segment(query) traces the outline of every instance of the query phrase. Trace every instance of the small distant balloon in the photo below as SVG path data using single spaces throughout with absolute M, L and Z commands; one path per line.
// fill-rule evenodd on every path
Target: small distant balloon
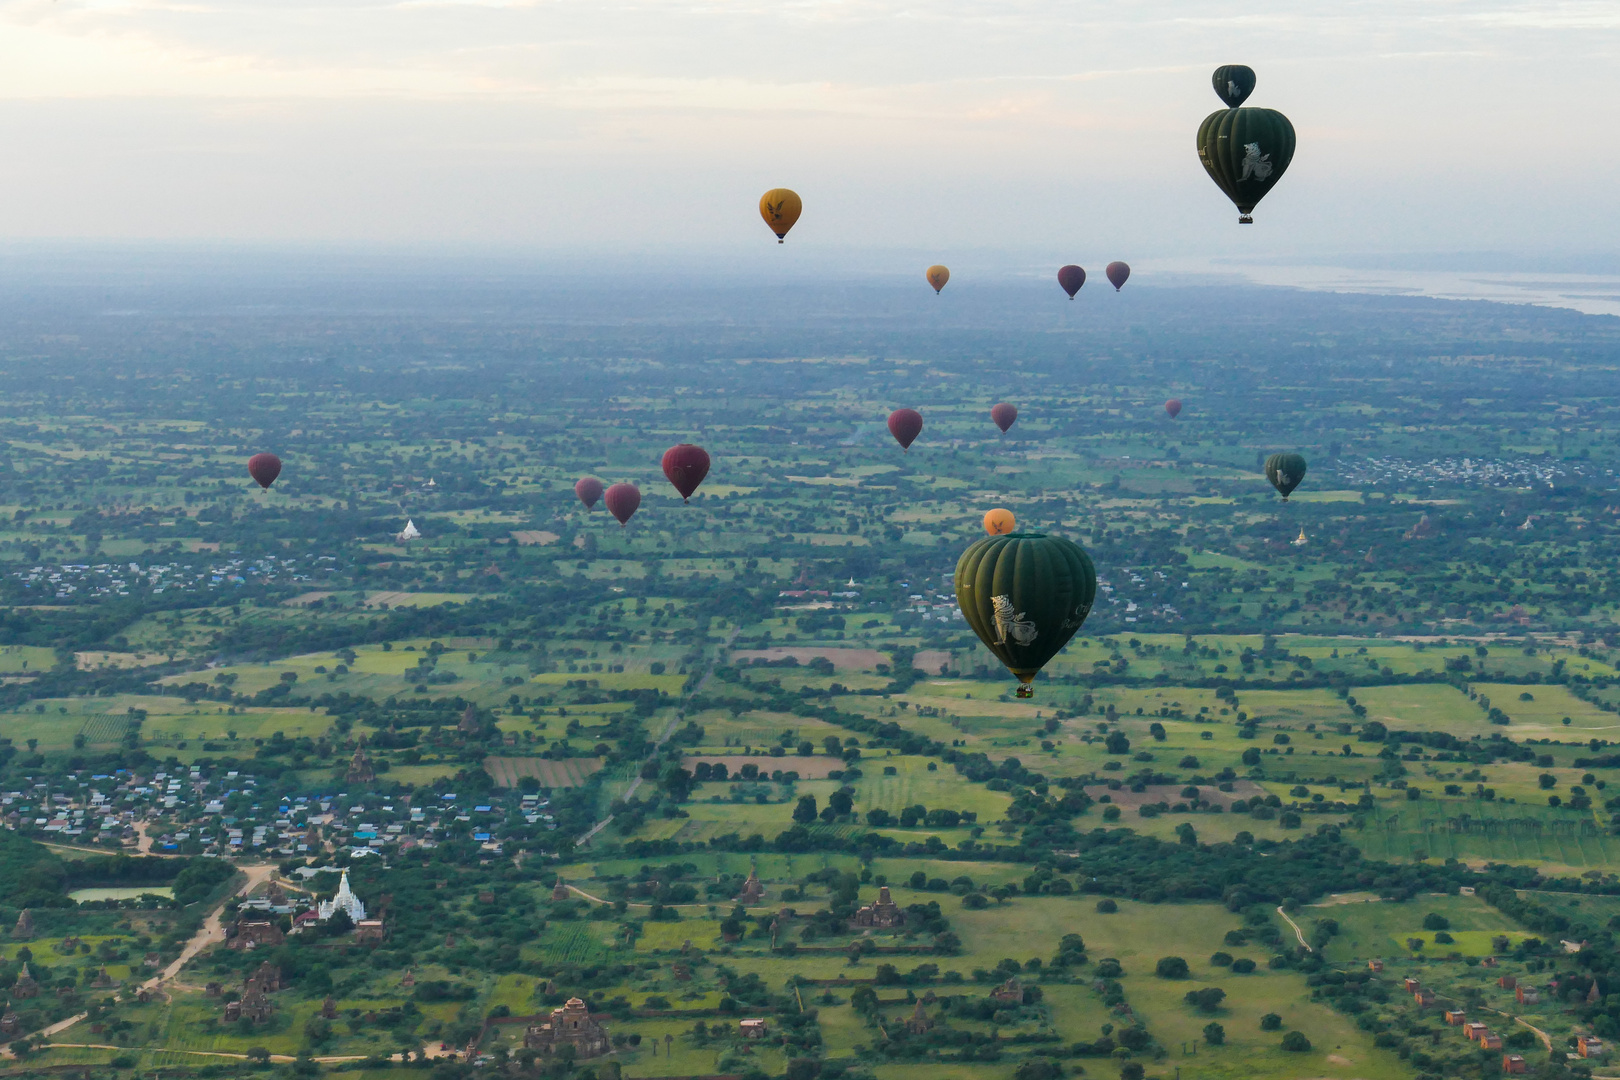
M 588 510 L 591 510 L 603 494 L 604 486 L 601 481 L 593 477 L 584 477 L 577 481 L 574 487 L 575 494 Z
M 249 459 L 247 467 L 251 477 L 264 489 L 268 489 L 278 477 L 282 467 L 281 460 L 275 455 L 267 452 L 254 455 Z
M 935 290 L 937 295 L 945 287 L 951 275 L 947 267 L 936 264 L 928 268 L 926 272 L 926 278 L 928 282 Z
M 1115 261 L 1108 264 L 1105 271 L 1107 278 L 1115 288 L 1117 293 L 1121 289 L 1128 279 L 1131 272 L 1130 267 L 1124 261 Z
M 1003 433 L 1009 430 L 1017 418 L 1018 412 L 1016 406 L 1008 403 L 999 403 L 991 407 L 990 414 L 993 421 Z
M 710 466 L 710 456 L 700 447 L 690 444 L 679 444 L 666 451 L 662 459 L 662 469 L 669 481 L 683 497 L 683 501 L 687 501 L 708 473 Z
M 1236 108 L 1242 105 L 1252 93 L 1256 85 L 1256 73 L 1247 65 L 1222 65 L 1212 73 L 1212 85 L 1217 94 L 1229 108 Z
M 1170 419 L 1176 419 L 1182 408 L 1182 402 L 1178 399 L 1172 399 L 1166 401 L 1164 408 Z
M 1086 279 L 1086 272 L 1078 265 L 1069 264 L 1060 268 L 1057 274 L 1057 278 L 1060 285 L 1072 300 L 1083 285 Z
M 908 451 L 910 446 L 922 431 L 923 419 L 920 413 L 911 408 L 901 408 L 892 412 L 887 421 L 890 432 L 903 449 Z
M 612 515 L 623 527 L 638 509 L 641 498 L 639 490 L 635 485 L 628 483 L 618 483 L 606 488 L 603 499 L 606 507 Z
M 766 192 L 761 198 L 759 208 L 761 216 L 777 237 L 779 243 L 785 242 L 785 236 L 802 214 L 802 202 L 799 195 L 791 189 L 777 188 Z
M 1003 508 L 993 508 L 986 513 L 983 520 L 985 531 L 991 536 L 1011 534 L 1016 528 L 1015 516 L 1009 511 Z

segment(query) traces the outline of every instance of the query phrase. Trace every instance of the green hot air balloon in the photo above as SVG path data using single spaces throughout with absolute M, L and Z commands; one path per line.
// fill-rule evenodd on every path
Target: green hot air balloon
M 1037 533 L 1016 532 L 984 538 L 971 545 L 960 557 L 955 572 L 956 593 L 961 613 L 988 649 L 1019 679 L 1018 698 L 1033 697 L 1030 684 L 1042 667 L 1067 644 L 1089 615 L 1096 596 L 1096 572 L 1086 552 L 1069 540 Z
M 1256 76 L 1254 71 L 1246 65 L 1223 65 L 1215 70 L 1212 76 L 1212 85 L 1217 95 L 1231 108 L 1238 108 L 1252 93 L 1256 84 Z
M 1207 117 L 1200 126 L 1197 139 L 1199 157 L 1209 175 L 1240 211 L 1239 223 L 1252 223 L 1252 210 L 1282 177 L 1292 159 L 1296 143 L 1294 128 L 1286 116 L 1274 110 L 1257 108 L 1222 109 Z
M 1266 459 L 1264 469 L 1266 477 L 1279 492 L 1285 501 L 1303 480 L 1307 471 L 1307 462 L 1299 453 L 1275 453 Z

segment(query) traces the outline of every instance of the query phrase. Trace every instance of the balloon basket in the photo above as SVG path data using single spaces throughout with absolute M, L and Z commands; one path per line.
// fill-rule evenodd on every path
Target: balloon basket
M 1033 698 L 1034 694 L 1032 686 L 1026 685 L 1021 685 L 1017 688 L 1016 697 L 1022 699 Z
M 1252 216 L 1247 214 L 1240 214 L 1239 223 L 1242 224 L 1252 224 L 1253 220 Z

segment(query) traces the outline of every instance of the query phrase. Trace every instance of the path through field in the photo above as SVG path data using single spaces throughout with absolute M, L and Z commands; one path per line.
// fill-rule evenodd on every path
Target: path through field
M 1287 922 L 1294 931 L 1298 940 L 1299 944 L 1309 952 L 1314 952 L 1314 950 L 1306 941 L 1300 928 L 1288 915 L 1280 905 L 1277 909 L 1278 914 Z
M 187 963 L 205 948 L 225 938 L 222 916 L 226 905 L 235 897 L 244 896 L 256 886 L 268 880 L 274 869 L 272 865 L 240 867 L 247 877 L 246 882 L 210 912 L 197 932 L 184 948 L 179 957 L 160 972 L 142 985 L 142 989 L 155 989 L 163 982 L 174 978 Z
M 682 693 L 683 699 L 699 692 L 707 685 L 721 656 L 724 655 L 741 629 L 734 626 L 723 645 L 715 650 L 703 675 L 689 690 Z M 576 841 L 576 847 L 584 847 L 595 835 L 612 822 L 614 815 L 610 813 L 594 825 Z M 651 756 L 657 752 L 672 734 L 681 718 L 678 710 L 655 742 Z M 638 774 L 622 797 L 627 802 L 640 787 L 642 779 Z

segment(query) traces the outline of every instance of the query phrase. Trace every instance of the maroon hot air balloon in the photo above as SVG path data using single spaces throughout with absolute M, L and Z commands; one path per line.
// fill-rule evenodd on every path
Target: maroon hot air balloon
M 259 453 L 251 457 L 248 462 L 248 470 L 253 480 L 260 484 L 261 488 L 268 489 L 278 477 L 282 467 L 281 461 L 276 455 L 269 453 Z
M 1009 430 L 1016 420 L 1018 413 L 1016 406 L 1006 403 L 999 403 L 991 407 L 990 414 L 993 421 L 1003 433 Z
M 1107 278 L 1118 292 L 1129 278 L 1131 272 L 1129 265 L 1122 261 L 1116 261 L 1108 264 L 1105 271 Z
M 662 459 L 662 469 L 669 481 L 683 497 L 683 501 L 687 501 L 707 475 L 710 467 L 710 457 L 700 446 L 682 443 L 672 447 L 665 452 Z
M 583 477 L 577 481 L 574 487 L 574 492 L 587 509 L 591 510 L 603 494 L 604 486 L 601 481 L 593 477 Z
M 910 446 L 921 432 L 923 425 L 923 418 L 916 410 L 908 408 L 900 408 L 891 413 L 887 422 L 890 432 L 903 449 L 908 451 Z
M 1175 420 L 1182 408 L 1182 402 L 1178 399 L 1173 398 L 1166 401 L 1164 408 L 1170 419 Z
M 623 527 L 638 509 L 641 498 L 638 488 L 631 483 L 617 483 L 607 488 L 603 498 L 604 504 L 612 515 Z
M 1086 273 L 1082 267 L 1071 264 L 1061 267 L 1057 274 L 1057 278 L 1060 285 L 1072 300 L 1083 285 L 1086 279 Z

